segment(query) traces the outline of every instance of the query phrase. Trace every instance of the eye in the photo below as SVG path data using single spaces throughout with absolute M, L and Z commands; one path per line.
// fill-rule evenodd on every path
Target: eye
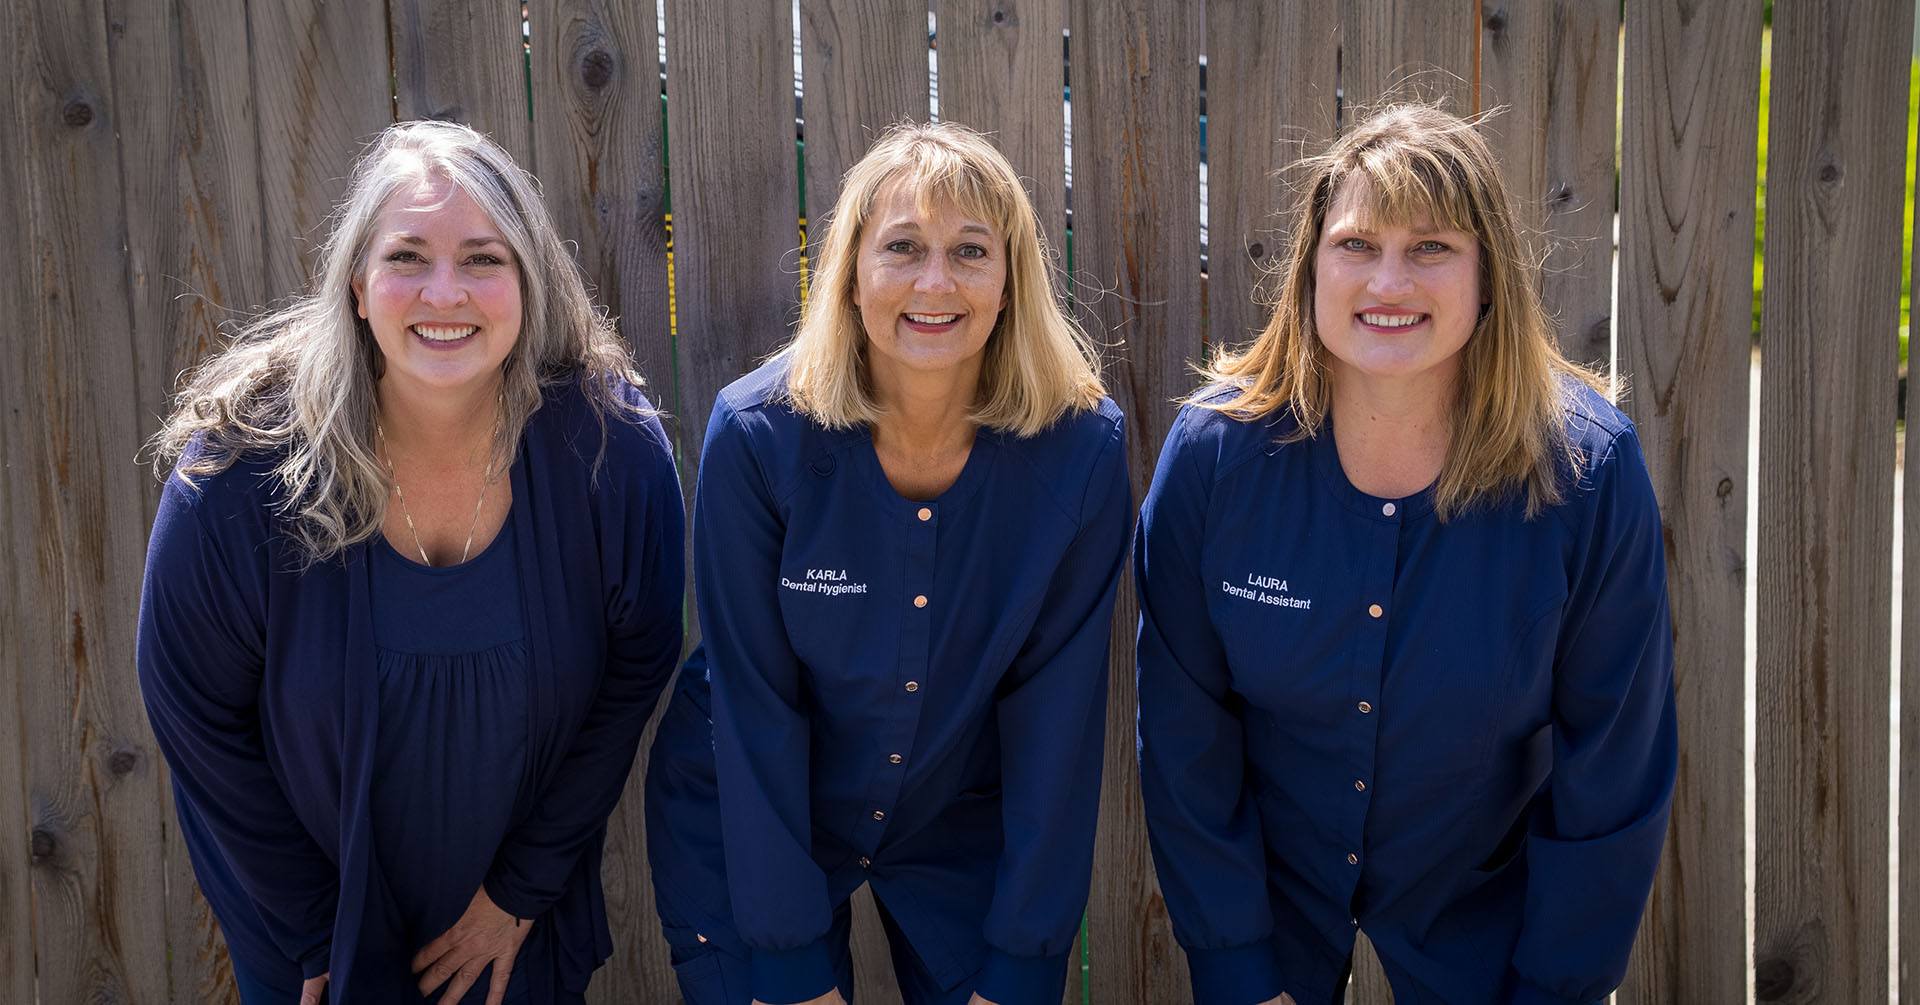
M 1369 250 L 1370 246 L 1366 240 L 1356 237 L 1349 237 L 1336 242 L 1336 247 L 1342 250 L 1354 252 L 1363 252 Z
M 977 244 L 966 244 L 956 249 L 956 254 L 963 259 L 976 260 L 985 258 L 989 255 L 985 248 Z
M 1415 244 L 1414 251 L 1425 254 L 1434 254 L 1451 250 L 1447 244 L 1437 240 L 1425 240 Z
M 899 239 L 888 243 L 884 246 L 884 250 L 896 254 L 910 254 L 916 249 L 911 241 L 904 239 Z
M 477 266 L 488 267 L 504 265 L 504 260 L 499 256 L 489 253 L 477 253 L 468 259 L 469 264 Z
M 415 251 L 408 249 L 399 249 L 389 253 L 384 259 L 389 262 L 417 263 L 425 260 Z

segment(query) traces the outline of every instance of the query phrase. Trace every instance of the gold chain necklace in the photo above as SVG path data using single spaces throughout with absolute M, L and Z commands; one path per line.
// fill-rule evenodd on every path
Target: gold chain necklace
M 425 551 L 398 481 L 382 424 L 376 416 L 376 432 L 383 450 L 385 463 L 394 491 L 422 564 L 428 567 L 434 567 Z M 464 564 L 468 559 L 477 527 L 477 522 L 491 482 L 491 461 L 483 475 L 483 482 L 480 495 L 476 502 L 466 541 L 459 564 Z

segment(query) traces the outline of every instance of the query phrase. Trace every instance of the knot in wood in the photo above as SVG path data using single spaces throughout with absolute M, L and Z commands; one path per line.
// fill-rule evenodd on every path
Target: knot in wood
M 58 839 L 53 831 L 45 827 L 36 827 L 31 830 L 30 843 L 30 858 L 33 863 L 38 864 L 48 861 L 55 855 L 58 849 Z
M 137 766 L 139 759 L 137 753 L 129 749 L 121 749 L 115 751 L 109 756 L 107 761 L 109 770 L 114 776 L 124 776 L 133 772 Z
M 66 125 L 75 128 L 81 128 L 90 124 L 94 117 L 94 112 L 90 104 L 84 100 L 76 99 L 67 103 L 62 110 L 62 118 Z
M 1006 23 L 1008 16 L 1005 10 L 1001 8 L 996 8 L 992 14 L 992 22 L 997 25 L 1002 25 Z
M 1829 163 L 1822 165 L 1818 173 L 1818 178 L 1821 183 L 1832 186 L 1840 180 L 1842 172 L 1837 164 Z
M 1734 488 L 1734 482 L 1729 478 L 1723 477 L 1716 487 L 1716 495 L 1718 499 L 1725 500 L 1730 496 Z
M 615 67 L 614 55 L 604 49 L 595 48 L 586 52 L 580 59 L 580 77 L 586 87 L 596 90 L 606 87 L 613 79 Z
M 1263 243 L 1259 242 L 1254 242 L 1248 248 L 1248 252 L 1251 258 L 1258 259 L 1264 257 L 1265 251 Z
M 1485 27 L 1487 31 L 1496 35 L 1502 33 L 1507 25 L 1507 14 L 1504 8 L 1497 8 L 1487 13 L 1485 20 Z
M 1755 997 L 1761 1002 L 1785 1000 L 1794 989 L 1797 975 L 1791 962 L 1784 959 L 1775 958 L 1758 962 L 1755 974 Z
M 1548 201 L 1556 206 L 1563 205 L 1571 201 L 1573 197 L 1573 193 L 1570 183 L 1562 181 L 1555 184 L 1549 192 Z

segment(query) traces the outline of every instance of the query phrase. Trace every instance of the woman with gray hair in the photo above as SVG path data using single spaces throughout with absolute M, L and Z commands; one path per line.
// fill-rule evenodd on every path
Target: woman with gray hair
M 670 447 L 611 322 L 596 311 L 530 177 L 485 136 L 453 123 L 409 122 L 389 127 L 358 160 L 310 293 L 255 321 L 189 375 L 154 445 L 167 479 L 150 544 L 137 639 L 140 680 L 153 727 L 173 774 L 178 813 L 196 875 L 227 937 L 243 1003 L 412 1000 L 438 992 L 440 1002 L 576 1002 L 611 949 L 599 873 L 606 819 L 621 792 L 645 722 L 682 645 L 683 513 Z

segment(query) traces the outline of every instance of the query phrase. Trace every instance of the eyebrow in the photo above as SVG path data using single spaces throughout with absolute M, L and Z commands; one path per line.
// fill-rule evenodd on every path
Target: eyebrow
M 491 237 L 470 237 L 461 242 L 460 247 L 464 248 L 491 245 L 507 246 L 503 239 Z M 398 242 L 412 246 L 424 246 L 428 244 L 427 240 L 419 236 L 405 233 L 393 236 Z
M 881 227 L 879 232 L 886 233 L 904 230 L 920 232 L 921 228 L 917 222 L 910 220 L 902 220 Z M 967 223 L 960 228 L 960 233 L 972 233 L 992 236 L 993 232 L 987 225 L 976 223 Z

